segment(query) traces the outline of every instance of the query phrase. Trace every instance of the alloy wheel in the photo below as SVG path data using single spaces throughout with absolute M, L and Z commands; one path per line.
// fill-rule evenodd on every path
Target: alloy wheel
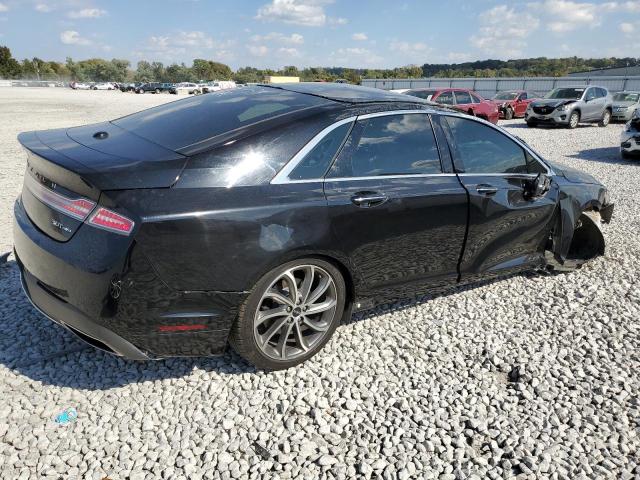
M 263 293 L 254 316 L 254 337 L 258 347 L 264 355 L 276 360 L 290 360 L 306 354 L 320 344 L 326 335 L 335 317 L 338 304 L 338 297 L 335 281 L 325 269 L 315 265 L 298 265 L 283 272 Z
M 576 128 L 579 122 L 579 116 L 577 112 L 575 112 L 571 115 L 570 120 L 570 128 Z

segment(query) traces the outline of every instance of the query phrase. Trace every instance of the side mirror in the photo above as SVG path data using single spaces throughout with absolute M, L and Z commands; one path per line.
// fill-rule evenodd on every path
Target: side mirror
M 545 194 L 550 190 L 551 182 L 550 177 L 543 173 L 539 173 L 534 179 L 525 180 L 524 185 L 524 197 L 528 200 L 541 197 Z

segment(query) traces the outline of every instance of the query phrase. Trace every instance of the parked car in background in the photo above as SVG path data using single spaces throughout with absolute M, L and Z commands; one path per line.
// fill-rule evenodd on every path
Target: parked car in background
M 352 85 L 305 83 L 249 87 L 214 95 L 188 98 L 99 124 L 19 134 L 18 139 L 28 153 L 23 190 L 14 207 L 14 252 L 25 292 L 38 309 L 95 347 L 136 360 L 174 356 L 212 355 L 223 352 L 228 342 L 248 361 L 262 369 L 283 369 L 301 363 L 322 349 L 340 322 L 350 318 L 351 312 L 436 289 L 536 268 L 575 268 L 605 252 L 605 240 L 595 221 L 610 221 L 613 210 L 606 187 L 585 173 L 550 164 L 523 142 L 492 124 L 413 97 Z
M 143 84 L 143 82 L 137 82 L 133 83 L 124 83 L 120 84 L 120 90 L 123 92 L 134 92 L 136 88 L 137 88 Z
M 621 134 L 620 143 L 621 156 L 625 159 L 640 159 L 640 109 L 636 109 L 630 121 L 625 126 L 624 130 Z
M 97 83 L 92 86 L 91 89 L 94 90 L 115 90 L 116 88 L 112 83 L 108 82 L 100 82 L 102 83 Z
M 86 90 L 90 89 L 90 85 L 86 83 L 78 82 L 71 82 L 70 84 L 70 88 L 77 90 Z
M 437 89 L 424 88 L 426 89 L 410 89 L 404 92 L 404 94 L 414 96 L 443 105 L 447 105 L 470 115 L 485 119 L 492 123 L 497 124 L 499 117 L 498 107 L 493 103 L 485 99 L 476 92 L 465 89 L 449 88 Z
M 507 120 L 524 117 L 528 105 L 534 100 L 540 97 L 531 92 L 522 90 L 499 91 L 491 100 L 498 107 L 500 118 Z
M 620 92 L 613 95 L 612 114 L 612 121 L 621 121 L 626 122 L 632 119 L 636 111 L 640 110 L 640 92 L 628 91 Z
M 139 86 L 135 89 L 135 93 L 141 94 L 145 93 L 149 93 L 158 94 L 164 92 L 169 92 L 174 85 L 170 83 L 150 82 L 148 83 L 144 83 Z
M 198 89 L 198 85 L 194 83 L 190 82 L 183 82 L 174 85 L 169 91 L 169 93 L 174 94 L 192 94 Z
M 214 81 L 208 82 L 202 87 L 202 93 L 208 93 L 216 91 L 229 89 L 236 88 L 236 83 L 233 81 Z
M 611 120 L 613 100 L 607 89 L 596 86 L 558 87 L 548 93 L 544 98 L 530 103 L 525 114 L 525 119 L 528 126 L 533 127 L 539 125 L 564 126 L 572 129 L 577 127 L 579 123 L 596 123 L 602 127 L 606 127 Z

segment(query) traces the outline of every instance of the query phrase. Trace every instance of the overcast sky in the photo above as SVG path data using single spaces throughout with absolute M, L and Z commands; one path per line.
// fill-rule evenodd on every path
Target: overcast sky
M 9 46 L 16 58 L 39 56 L 47 60 L 82 59 L 93 57 L 158 60 L 165 63 L 184 62 L 190 65 L 192 59 L 200 57 L 224 62 L 235 68 L 248 65 L 259 67 L 306 66 L 340 66 L 377 68 L 429 63 L 450 63 L 489 58 L 503 59 L 540 56 L 557 57 L 574 55 L 583 57 L 640 56 L 640 0 L 578 2 L 562 0 L 514 1 L 475 0 L 471 1 L 397 0 L 46 0 L 0 0 L 0 43 Z

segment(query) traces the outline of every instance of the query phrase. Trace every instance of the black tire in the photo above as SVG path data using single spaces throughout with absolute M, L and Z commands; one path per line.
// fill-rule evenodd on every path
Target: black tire
M 570 115 L 568 125 L 567 123 L 567 128 L 571 129 L 575 129 L 578 125 L 580 120 L 580 113 L 577 111 L 573 111 Z
M 158 90 L 157 87 L 154 92 L 155 94 L 159 94 L 161 92 L 159 88 Z
M 259 369 L 266 370 L 278 370 L 287 369 L 306 361 L 320 351 L 328 341 L 337 327 L 343 315 L 346 301 L 346 288 L 344 279 L 338 269 L 332 264 L 326 261 L 315 258 L 304 258 L 288 262 L 272 270 L 261 278 L 256 284 L 245 301 L 239 309 L 238 316 L 231 329 L 229 337 L 229 342 L 235 351 L 247 361 Z M 254 319 L 262 301 L 265 293 L 284 273 L 295 267 L 312 265 L 327 272 L 335 284 L 336 305 L 333 317 L 324 331 L 323 336 L 310 348 L 308 352 L 291 359 L 283 359 L 277 360 L 264 353 L 258 345 L 254 331 Z
M 624 151 L 621 151 L 621 157 L 626 160 L 632 160 L 636 158 L 629 153 Z
M 514 115 L 514 113 L 512 109 L 510 108 L 505 109 L 504 118 L 505 120 L 509 120 L 513 119 Z
M 535 128 L 537 125 L 537 123 L 532 121 L 526 121 L 527 126 L 530 128 Z
M 605 109 L 605 110 L 602 117 L 598 123 L 599 128 L 600 127 L 607 127 L 611 120 L 611 112 L 607 109 Z

